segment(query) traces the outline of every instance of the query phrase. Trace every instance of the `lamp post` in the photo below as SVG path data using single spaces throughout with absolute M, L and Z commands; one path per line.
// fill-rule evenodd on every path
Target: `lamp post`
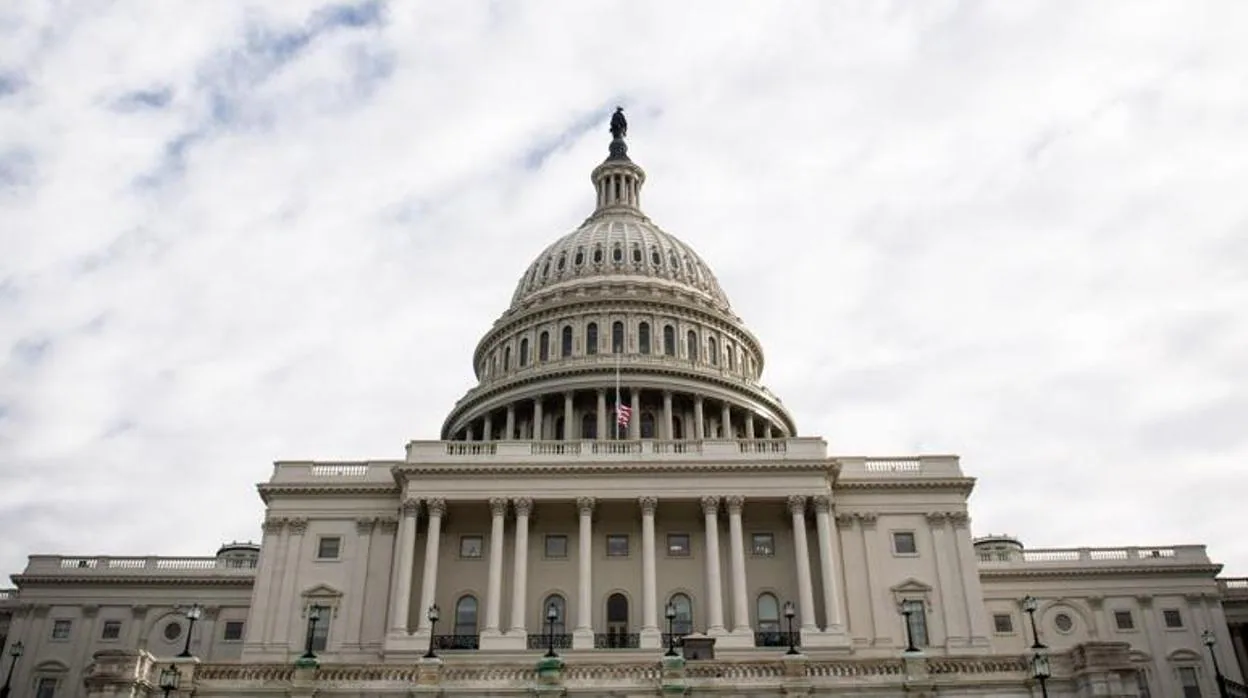
M 436 625 L 440 616 L 440 611 L 438 606 L 435 602 L 427 610 L 427 618 L 430 622 L 430 636 L 428 649 L 423 658 L 436 658 L 435 645 L 435 639 Z
M 911 621 L 911 617 L 914 611 L 904 600 L 899 605 L 899 612 L 903 615 L 906 631 L 907 645 L 906 652 L 915 653 L 920 651 L 915 644 L 913 633 L 913 626 Z
M 1022 608 L 1028 615 L 1033 637 L 1033 645 L 1030 647 L 1034 650 L 1040 650 L 1047 648 L 1039 639 L 1037 627 L 1035 619 L 1035 613 L 1038 607 L 1038 600 L 1029 594 L 1022 599 Z
M 176 665 L 172 664 L 160 672 L 159 679 L 159 688 L 163 691 L 165 698 L 168 698 L 169 694 L 179 688 L 181 675 Z
M 199 620 L 202 615 L 202 608 L 197 602 L 183 613 L 189 621 L 184 649 L 177 657 L 184 658 L 191 657 L 190 647 L 192 634 L 195 624 Z
M 787 655 L 797 655 L 801 653 L 796 648 L 796 641 L 793 626 L 796 613 L 795 605 L 790 601 L 786 601 L 783 606 L 783 613 L 786 619 L 787 624 L 788 646 Z
M 1043 650 L 1034 652 L 1032 660 L 1033 677 L 1039 682 L 1042 698 L 1048 698 L 1047 687 L 1047 681 L 1051 675 L 1051 670 L 1049 658 L 1045 652 Z
M 0 698 L 8 698 L 11 690 L 11 683 L 16 663 L 23 653 L 24 647 L 23 642 L 19 641 L 11 645 L 9 653 L 11 657 L 11 661 L 4 685 L 0 689 Z
M 553 626 L 559 615 L 557 606 L 553 602 L 548 605 L 546 618 L 548 629 L 547 633 L 548 637 L 548 649 L 544 657 L 550 658 L 557 657 L 554 647 L 554 639 Z
M 321 608 L 319 605 L 312 605 L 308 610 L 307 616 L 309 621 L 305 644 L 305 652 L 300 659 L 307 660 L 316 660 L 316 655 L 313 648 L 316 627 L 320 618 Z
M 676 608 L 673 603 L 669 602 L 665 608 L 665 616 L 667 621 L 668 635 L 668 649 L 664 656 L 674 657 L 678 655 L 675 650 L 675 640 L 673 630 L 673 624 L 677 614 Z
M 1211 630 L 1205 630 L 1201 636 L 1203 642 L 1208 649 L 1212 662 L 1214 670 L 1216 682 L 1220 698 L 1228 698 L 1225 678 L 1221 673 L 1214 649 L 1216 644 L 1216 637 Z

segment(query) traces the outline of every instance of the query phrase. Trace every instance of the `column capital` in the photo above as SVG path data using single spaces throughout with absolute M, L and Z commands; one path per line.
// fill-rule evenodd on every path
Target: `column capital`
M 291 533 L 295 535 L 302 535 L 307 531 L 308 519 L 303 517 L 287 518 L 286 523 L 289 528 Z
M 576 503 L 579 514 L 584 515 L 592 514 L 595 507 L 595 499 L 592 497 L 577 497 Z
M 400 505 L 400 510 L 404 516 L 415 516 L 419 514 L 420 506 L 420 500 L 416 498 L 405 498 Z
M 847 513 L 845 514 L 836 514 L 835 519 L 836 523 L 839 528 L 851 528 L 856 520 L 856 515 Z
M 533 503 L 533 499 L 526 497 L 512 498 L 512 505 L 516 515 L 519 516 L 527 516 L 532 513 Z
M 377 523 L 380 529 L 384 533 L 392 533 L 396 531 L 398 526 L 398 521 L 397 517 L 387 516 L 377 518 Z
M 643 515 L 652 516 L 656 513 L 658 502 L 658 498 L 653 496 L 643 496 L 637 499 Z
M 741 495 L 729 495 L 724 498 L 725 507 L 729 515 L 739 515 L 742 513 L 745 500 L 745 497 Z
M 717 496 L 708 495 L 701 498 L 700 502 L 704 515 L 709 516 L 713 516 L 718 513 L 719 497 Z
M 822 514 L 826 514 L 831 511 L 832 503 L 832 499 L 830 495 L 819 495 L 812 498 L 813 505 L 816 513 Z
M 1151 608 L 1153 604 L 1153 596 L 1150 594 L 1137 594 L 1135 597 L 1138 604 L 1143 608 Z
M 358 517 L 356 521 L 357 534 L 366 535 L 372 532 L 378 521 L 377 517 Z
M 877 524 L 878 515 L 874 512 L 859 512 L 854 514 L 854 516 L 859 522 L 862 527 L 867 528 L 873 527 Z
M 442 498 L 427 499 L 425 503 L 430 517 L 441 517 L 445 516 L 447 509 L 446 501 Z
M 275 517 L 265 519 L 262 525 L 263 531 L 266 533 L 280 533 L 283 529 L 286 523 L 285 518 Z
M 787 504 L 788 510 L 791 515 L 804 515 L 806 507 L 807 497 L 803 495 L 790 495 L 787 499 Z
M 508 502 L 506 498 L 499 497 L 489 498 L 489 504 L 492 516 L 497 517 L 502 517 L 506 514 Z
M 925 515 L 928 524 L 934 527 L 943 527 L 945 523 L 950 517 L 949 513 L 936 511 L 937 512 L 927 512 Z
M 968 512 L 951 512 L 946 515 L 948 519 L 954 528 L 959 529 L 967 528 L 969 526 L 970 518 Z

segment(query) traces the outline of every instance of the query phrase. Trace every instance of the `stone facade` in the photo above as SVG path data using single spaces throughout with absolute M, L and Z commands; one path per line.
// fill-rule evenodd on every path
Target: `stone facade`
M 641 171 L 618 138 L 595 172 L 596 208 L 582 226 L 544 250 L 524 273 L 509 307 L 482 339 L 472 359 L 479 382 L 450 410 L 439 441 L 410 441 L 401 459 L 351 462 L 279 462 L 259 490 L 267 508 L 260 545 L 230 544 L 209 559 L 32 556 L 13 591 L 0 591 L 0 633 L 27 649 L 11 673 L 16 696 L 152 695 L 169 669 L 181 679 L 176 695 L 216 696 L 513 695 L 779 695 L 1148 696 L 1217 695 L 1214 657 L 1232 695 L 1241 695 L 1248 583 L 1223 578 L 1201 545 L 1038 551 L 1006 536 L 973 537 L 967 501 L 975 485 L 955 456 L 853 457 L 829 454 L 823 439 L 802 436 L 782 402 L 761 384 L 763 353 L 700 256 L 640 213 Z M 1048 660 L 1050 674 L 1038 685 L 1032 662 L 1037 653 Z M 203 611 L 193 627 L 185 614 L 192 603 Z

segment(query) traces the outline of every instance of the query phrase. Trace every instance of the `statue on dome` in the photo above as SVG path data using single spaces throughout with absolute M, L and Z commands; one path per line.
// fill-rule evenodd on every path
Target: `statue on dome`
M 627 136 L 627 121 L 624 115 L 622 107 L 617 106 L 616 110 L 611 119 L 610 126 L 610 131 L 614 139 L 620 140 Z

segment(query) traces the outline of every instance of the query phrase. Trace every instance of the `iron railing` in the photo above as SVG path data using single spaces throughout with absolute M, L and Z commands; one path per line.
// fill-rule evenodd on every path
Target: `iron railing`
M 595 649 L 635 649 L 639 648 L 639 634 L 635 633 L 599 633 L 594 635 L 594 645 Z
M 440 650 L 479 650 L 479 635 L 436 635 L 434 638 L 434 648 Z
M 544 650 L 552 646 L 552 640 L 554 649 L 572 649 L 572 634 L 555 634 L 551 635 L 543 633 L 541 634 L 528 634 L 527 639 L 527 648 L 531 650 Z
M 755 647 L 786 647 L 800 644 L 800 635 L 798 632 L 768 631 L 754 632 L 754 643 Z

